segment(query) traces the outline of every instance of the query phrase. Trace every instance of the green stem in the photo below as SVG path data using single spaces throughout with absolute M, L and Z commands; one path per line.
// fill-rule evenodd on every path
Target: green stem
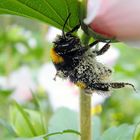
M 86 34 L 83 34 L 81 38 L 82 42 L 84 45 L 88 45 L 90 38 L 91 37 Z
M 91 140 L 91 96 L 86 94 L 85 92 L 81 90 L 80 97 L 80 131 L 81 135 L 80 140 Z M 81 10 L 80 17 L 81 15 L 80 19 L 82 20 L 86 17 L 87 7 L 87 0 L 82 0 L 81 5 L 81 7 L 80 12 Z M 87 45 L 90 38 L 85 34 L 83 34 L 82 38 L 83 44 Z
M 83 92 L 85 91 L 81 91 L 80 96 L 80 127 L 81 139 L 79 140 L 91 140 L 91 96 L 86 94 L 86 93 Z

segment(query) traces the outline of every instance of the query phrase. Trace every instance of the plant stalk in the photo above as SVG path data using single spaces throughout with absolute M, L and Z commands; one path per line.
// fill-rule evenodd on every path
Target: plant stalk
M 82 90 L 81 89 L 80 96 L 80 133 L 81 135 L 80 140 L 91 140 L 91 133 L 92 135 L 91 131 L 92 133 L 91 128 L 91 96 L 87 94 Z M 81 8 L 80 12 L 81 10 L 80 17 L 81 21 L 86 17 L 87 9 L 87 0 L 82 0 L 81 4 Z M 82 38 L 83 44 L 87 45 L 89 40 L 89 37 L 87 35 L 83 34 Z
M 91 140 L 91 96 L 86 94 L 86 93 L 83 92 L 85 91 L 81 91 L 80 96 L 80 131 L 81 135 L 80 140 Z

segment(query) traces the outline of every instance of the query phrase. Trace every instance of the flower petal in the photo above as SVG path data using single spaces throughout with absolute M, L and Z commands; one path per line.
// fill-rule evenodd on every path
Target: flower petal
M 140 40 L 136 40 L 134 41 L 125 41 L 124 43 L 129 46 L 136 48 L 140 48 Z
M 111 37 L 115 37 L 119 40 L 121 41 L 128 40 L 139 40 L 140 38 L 140 15 L 139 17 L 140 9 L 140 1 L 138 0 L 101 0 L 101 4 L 97 14 L 96 13 L 96 18 L 95 16 L 90 24 L 90 26 L 94 31 L 106 36 Z M 90 6 L 88 6 L 88 7 L 90 11 L 91 12 L 95 10 L 90 9 Z M 92 3 L 90 3 L 90 4 L 94 5 L 93 1 Z
M 84 19 L 84 23 L 87 24 L 91 23 L 92 21 L 96 16 L 99 10 L 101 2 L 101 0 L 88 0 L 88 4 L 87 13 L 87 17 Z M 93 3 L 94 3 L 94 4 L 93 5 Z M 92 12 L 91 13 L 91 11 L 92 11 Z

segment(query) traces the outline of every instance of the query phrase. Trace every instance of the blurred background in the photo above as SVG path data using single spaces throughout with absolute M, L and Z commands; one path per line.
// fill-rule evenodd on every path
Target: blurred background
M 52 42 L 57 34 L 62 32 L 47 25 L 34 20 L 32 20 L 15 16 L 1 16 L 0 19 L 0 140 L 10 140 L 16 136 L 33 136 L 29 132 L 25 133 L 17 127 L 22 124 L 18 124 L 18 122 L 22 122 L 22 117 L 20 117 L 22 111 L 21 106 L 32 116 L 36 117 L 38 121 L 40 113 L 42 117 L 37 124 L 42 124 L 43 120 L 43 127 L 39 129 L 38 135 L 45 133 L 47 130 L 48 121 L 58 108 L 65 107 L 76 112 L 79 112 L 79 89 L 71 83 L 57 78 L 55 82 L 53 79 L 56 72 L 51 62 L 49 52 L 52 46 Z M 136 92 L 130 87 L 111 91 L 112 96 L 108 98 L 107 96 L 93 93 L 92 110 L 92 114 L 95 114 L 101 118 L 101 122 L 102 130 L 104 130 L 111 126 L 118 125 L 123 123 L 134 124 L 140 122 L 140 82 L 140 62 L 139 57 L 140 53 L 140 49 L 138 48 L 127 46 L 122 43 L 117 43 L 112 45 L 109 51 L 104 55 L 99 57 L 98 60 L 107 65 L 113 69 L 113 74 L 112 79 L 115 81 L 120 81 L 129 82 L 135 85 L 137 92 Z

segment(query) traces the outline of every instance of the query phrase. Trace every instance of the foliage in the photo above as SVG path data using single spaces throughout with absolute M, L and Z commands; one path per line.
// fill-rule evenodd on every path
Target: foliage
M 11 103 L 11 96 L 16 89 L 8 86 L 8 81 L 5 86 L 1 87 L 0 90 L 0 139 L 11 140 L 54 140 L 58 139 L 77 140 L 80 135 L 78 128 L 78 121 L 77 113 L 67 108 L 62 108 L 54 112 L 51 107 L 48 96 L 37 87 L 37 97 L 34 97 L 30 100 L 22 104 L 16 103 L 18 102 Z M 35 74 L 43 63 L 49 61 L 49 56 L 50 42 L 45 40 L 45 36 L 48 31 L 48 25 L 24 18 L 15 17 L 9 17 L 1 16 L 0 24 L 2 28 L 0 28 L 0 75 L 3 77 L 9 77 L 12 72 L 24 65 L 29 66 L 32 70 Z M 140 120 L 140 115 L 139 111 L 140 105 L 139 101 L 140 97 L 138 94 L 132 94 L 130 90 L 126 90 L 115 91 L 109 99 L 103 104 L 103 112 L 98 116 L 94 116 L 92 120 L 93 124 L 92 128 L 94 133 L 93 138 L 95 140 L 112 140 L 116 138 L 118 140 L 131 140 L 134 136 L 134 140 L 139 140 L 140 134 L 139 124 Z M 61 0 L 61 2 L 57 0 L 37 0 L 39 1 L 31 0 L 0 0 L 0 14 L 9 14 L 27 17 L 31 19 L 33 18 L 41 21 L 61 29 L 68 14 L 71 13 L 71 16 L 65 30 L 69 30 L 79 22 L 80 4 L 77 0 Z M 140 81 L 140 77 L 139 72 L 140 68 L 139 53 L 137 49 L 126 47 L 124 44 L 118 43 L 114 46 L 120 50 L 121 55 L 115 67 L 114 79 L 117 80 L 121 79 L 134 82 L 138 90 L 140 87 L 137 81 Z M 32 46 L 29 40 L 34 40 L 35 42 Z M 36 73 L 33 80 L 37 82 Z M 21 21 L 18 25 L 14 25 L 20 21 Z M 10 113 L 10 119 L 8 116 Z
M 37 0 L 39 1 L 31 0 L 5 0 L 7 1 L 0 0 L 0 14 L 11 14 L 15 15 L 28 17 L 30 18 L 34 18 L 39 20 L 50 24 L 51 25 L 60 28 L 61 30 L 64 23 L 64 22 L 69 13 L 71 13 L 71 16 L 67 26 L 66 27 L 67 30 L 71 28 L 76 25 L 79 21 L 78 22 L 79 12 L 79 4 L 77 0 L 61 0 L 61 2 L 57 0 Z M 61 7 L 63 8 L 60 8 Z
M 12 109 L 12 117 L 16 116 L 17 117 L 13 119 L 17 121 L 15 122 L 14 120 L 14 130 L 19 130 L 15 133 L 19 136 L 22 137 L 28 137 L 28 139 L 26 138 L 25 140 L 32 140 L 34 136 L 35 139 L 42 139 L 49 138 L 49 140 L 54 140 L 58 139 L 58 138 L 62 140 L 69 139 L 77 140 L 80 134 L 78 131 L 77 125 L 78 123 L 77 116 L 78 114 L 71 110 L 64 108 L 62 108 L 55 112 L 50 121 L 48 127 L 48 134 L 45 134 L 44 131 L 43 127 L 44 123 L 40 121 L 39 123 L 39 119 L 40 120 L 36 115 L 34 111 L 27 111 L 33 116 L 30 116 L 28 114 L 24 114 L 25 112 L 23 114 L 23 110 L 16 102 L 16 106 L 14 107 L 18 108 L 17 112 L 15 112 L 15 108 L 13 111 Z M 132 126 L 127 124 L 124 124 L 118 127 L 114 127 L 110 128 L 107 130 L 101 135 L 101 125 L 99 117 L 95 116 L 94 115 L 93 122 L 94 126 L 93 127 L 93 132 L 98 132 L 94 134 L 93 140 L 112 140 L 112 137 L 115 137 L 116 140 L 126 140 L 130 139 L 131 140 L 133 136 L 134 130 L 136 126 Z M 44 135 L 41 135 L 37 137 L 35 131 L 32 131 L 32 129 L 36 129 L 38 134 L 40 133 L 44 133 Z M 26 121 L 24 120 L 31 119 L 31 117 L 32 117 L 31 123 L 30 125 L 30 121 Z M 30 127 L 28 126 L 32 125 L 33 123 L 33 127 Z M 66 117 L 65 118 L 65 113 L 68 116 Z M 13 113 L 17 113 L 15 114 L 13 116 Z M 31 138 L 29 139 L 29 137 L 33 137 Z M 18 116 L 21 115 L 22 113 L 22 116 Z M 19 126 L 20 123 L 20 128 Z M 36 127 L 34 126 L 37 125 Z M 37 131 L 39 130 L 40 132 Z
M 139 140 L 140 138 L 140 124 L 138 124 L 135 131 L 134 136 L 134 140 Z

